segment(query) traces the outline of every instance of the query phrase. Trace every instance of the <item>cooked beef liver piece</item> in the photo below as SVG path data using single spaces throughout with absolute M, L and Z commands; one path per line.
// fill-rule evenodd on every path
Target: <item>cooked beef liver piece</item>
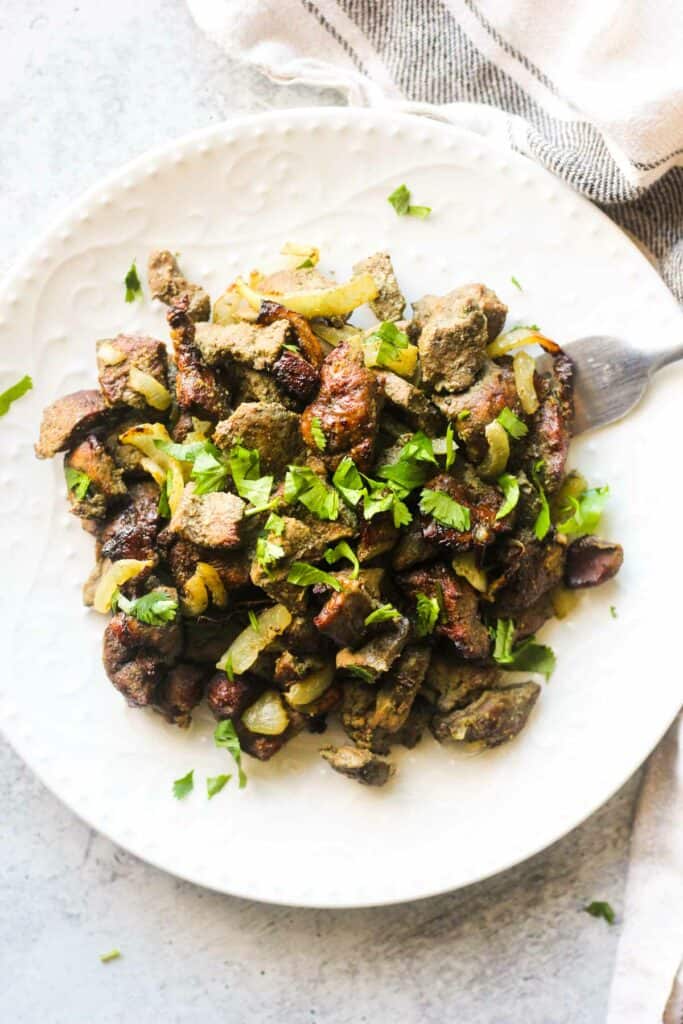
M 623 549 L 621 545 L 603 540 L 593 536 L 584 536 L 572 542 L 567 549 L 566 565 L 564 578 L 567 586 L 573 589 L 597 586 L 614 577 L 620 569 L 623 562 Z
M 348 675 L 361 675 L 362 678 L 375 679 L 389 670 L 400 655 L 407 642 L 410 632 L 410 623 L 405 617 L 380 624 L 383 630 L 355 650 L 344 648 L 337 653 L 336 664 L 338 669 Z
M 102 441 L 107 452 L 118 468 L 122 470 L 128 479 L 135 478 L 144 478 L 146 473 L 141 464 L 145 457 L 143 452 L 133 445 L 120 443 L 119 437 L 132 427 L 139 426 L 143 417 L 131 409 L 127 414 L 116 418 L 115 422 L 102 434 Z M 144 419 L 154 420 L 153 410 L 149 409 L 149 417 L 145 411 Z
M 380 371 L 376 374 L 383 388 L 387 404 L 394 411 L 414 430 L 420 430 L 431 437 L 435 437 L 443 433 L 444 425 L 444 418 L 440 411 L 426 396 L 422 390 L 393 372 L 387 371 Z
M 226 492 L 213 492 L 197 495 L 192 484 L 188 484 L 169 527 L 170 532 L 176 534 L 192 543 L 206 548 L 227 549 L 239 547 L 242 541 L 245 502 L 236 495 Z
M 101 390 L 107 403 L 113 406 L 128 406 L 145 411 L 148 407 L 145 396 L 132 388 L 129 379 L 131 371 L 134 368 L 149 375 L 164 387 L 168 388 L 168 360 L 166 346 L 162 341 L 147 336 L 120 334 L 112 339 L 105 339 L 97 342 L 97 355 L 98 377 Z M 112 348 L 124 358 L 113 364 L 104 356 L 104 352 Z
M 210 678 L 207 689 L 207 703 L 214 717 L 219 720 L 231 718 L 238 715 L 256 701 L 265 688 L 266 683 L 257 677 L 249 674 L 236 677 L 231 681 L 223 671 L 216 671 Z
M 462 304 L 478 308 L 486 316 L 487 326 L 487 341 L 493 341 L 501 331 L 507 315 L 507 307 L 492 290 L 480 283 L 472 283 L 460 287 L 443 296 L 427 295 L 413 304 L 414 316 L 411 326 L 411 333 L 415 336 L 422 330 L 430 316 L 445 306 L 456 306 Z
M 426 483 L 426 488 L 445 494 L 470 511 L 470 529 L 461 531 L 443 524 L 429 515 L 422 517 L 424 539 L 447 551 L 466 551 L 475 548 L 481 549 L 492 543 L 499 534 L 511 530 L 512 518 L 510 514 L 500 519 L 495 518 L 504 501 L 501 490 L 481 480 L 469 466 L 459 463 L 452 474 L 440 474 Z
M 226 418 L 230 412 L 227 382 L 220 369 L 215 369 L 206 365 L 196 344 L 195 335 L 195 324 L 187 312 L 188 302 L 186 295 L 169 312 L 167 316 L 174 347 L 174 356 L 176 368 L 175 387 L 177 403 L 181 410 L 197 415 L 201 418 L 217 421 Z
M 81 390 L 58 399 L 43 410 L 39 439 L 35 446 L 36 455 L 40 458 L 49 458 L 60 452 L 71 448 L 83 437 L 91 431 L 105 423 L 112 414 L 99 390 Z
M 538 386 L 540 405 L 532 420 L 525 455 L 525 466 L 529 475 L 537 460 L 543 460 L 541 475 L 547 494 L 552 494 L 557 491 L 563 479 L 571 436 L 573 417 L 573 363 L 563 352 L 554 356 L 552 371 L 542 377 Z
M 486 690 L 472 703 L 463 709 L 453 711 L 445 715 L 435 715 L 432 721 L 432 730 L 436 739 L 441 742 L 449 740 L 465 742 L 480 742 L 489 747 L 494 747 L 513 739 L 524 727 L 540 693 L 540 686 L 532 681 L 496 690 Z
M 101 555 L 113 561 L 125 558 L 144 560 L 152 559 L 156 556 L 155 545 L 157 536 L 161 526 L 158 510 L 159 491 L 155 484 L 147 482 L 133 484 L 130 489 L 130 503 L 115 514 L 103 525 L 99 535 Z
M 262 301 L 256 323 L 260 325 L 269 325 L 277 321 L 287 321 L 293 330 L 304 358 L 312 368 L 317 369 L 323 364 L 324 352 L 320 340 L 314 333 L 308 320 L 300 314 L 275 302 L 269 301 Z
M 191 283 L 183 276 L 174 254 L 167 250 L 152 250 L 148 259 L 148 282 L 151 295 L 171 307 L 184 295 L 189 299 L 188 314 L 193 321 L 208 321 L 210 316 L 211 304 L 209 295 L 201 286 Z
M 485 436 L 485 427 L 496 418 L 506 406 L 521 420 L 526 420 L 517 393 L 511 360 L 496 362 L 487 359 L 480 373 L 468 389 L 459 394 L 434 397 L 434 402 L 452 424 L 458 439 L 465 446 L 468 458 L 475 462 L 481 462 L 489 449 Z
M 489 633 L 480 618 L 477 593 L 465 579 L 456 575 L 442 563 L 413 569 L 398 576 L 397 583 L 414 602 L 420 592 L 431 598 L 438 598 L 442 608 L 440 620 L 435 629 L 435 633 L 450 640 L 461 657 L 473 660 L 482 660 L 488 657 L 491 644 Z
M 512 617 L 532 605 L 562 582 L 566 556 L 566 547 L 551 532 L 540 542 L 531 530 L 525 529 L 513 537 L 502 541 L 499 551 L 499 563 L 502 568 L 502 575 L 493 588 L 496 596 L 495 610 L 498 617 Z
M 329 354 L 322 365 L 320 390 L 316 399 L 304 410 L 301 421 L 301 432 L 305 442 L 312 451 L 319 452 L 312 434 L 313 419 L 318 419 L 326 441 L 324 456 L 326 462 L 332 469 L 348 454 L 362 472 L 368 472 L 372 464 L 382 400 L 381 385 L 374 374 L 365 367 L 362 353 L 345 341 Z
M 65 458 L 65 468 L 71 468 L 86 474 L 90 479 L 92 488 L 103 496 L 107 503 L 123 498 L 127 493 L 122 472 L 116 465 L 98 438 L 91 434 L 67 454 Z
M 231 550 L 224 552 L 201 547 L 181 537 L 173 537 L 173 542 L 169 544 L 165 557 L 177 588 L 182 589 L 189 578 L 195 573 L 198 561 L 205 562 L 214 568 L 231 597 L 234 591 L 249 584 L 250 580 L 250 559 L 247 551 Z
M 168 722 L 187 729 L 191 723 L 191 712 L 202 700 L 207 679 L 210 669 L 185 662 L 181 662 L 170 669 L 158 688 L 155 703 L 156 708 Z
M 364 563 L 380 556 L 393 548 L 399 540 L 400 530 L 394 525 L 391 513 L 381 513 L 368 520 L 363 519 L 360 523 L 360 534 L 357 546 L 357 556 L 360 562 Z
M 423 646 L 408 646 L 403 652 L 388 674 L 377 694 L 375 710 L 370 722 L 373 728 L 381 727 L 391 733 L 395 733 L 407 722 L 413 703 L 422 684 L 430 662 L 431 654 L 429 647 Z
M 390 256 L 387 251 L 380 251 L 353 265 L 353 274 L 369 273 L 373 278 L 378 289 L 377 298 L 370 302 L 370 307 L 379 321 L 399 321 L 403 315 L 406 303 L 397 281 Z
M 284 350 L 272 368 L 272 375 L 274 380 L 282 393 L 300 409 L 313 399 L 320 385 L 320 372 L 301 356 L 288 350 Z
M 217 424 L 213 439 L 218 446 L 228 451 L 238 442 L 247 448 L 259 450 L 261 471 L 265 474 L 284 475 L 288 465 L 296 460 L 303 448 L 299 432 L 299 417 L 278 403 L 255 402 L 249 403 L 244 402 L 228 419 Z
M 345 581 L 341 590 L 332 594 L 313 621 L 317 629 L 333 640 L 338 646 L 354 648 L 361 644 L 367 632 L 365 620 L 376 606 L 376 602 L 359 582 L 350 579 Z
M 500 670 L 495 666 L 474 664 L 470 662 L 460 662 L 451 655 L 443 651 L 438 651 L 433 654 L 425 680 L 425 689 L 439 712 L 448 712 L 465 707 L 483 692 L 496 686 L 501 676 Z
M 395 772 L 395 767 L 388 762 L 382 760 L 367 750 L 363 750 L 350 746 L 337 747 L 333 746 L 327 746 L 320 749 L 320 754 L 335 771 L 364 785 L 373 786 L 383 786 Z
M 227 364 L 234 360 L 247 365 L 257 370 L 270 370 L 282 352 L 283 345 L 289 341 L 291 329 L 286 320 L 278 320 L 267 326 L 260 326 L 243 322 L 225 325 L 210 323 L 200 323 L 196 325 L 195 340 L 204 362 L 209 366 Z
M 157 688 L 165 676 L 167 668 L 175 663 L 182 648 L 182 626 L 179 619 L 161 626 L 146 625 L 120 611 L 110 621 L 105 629 L 103 641 L 103 661 L 106 673 L 115 687 L 121 692 L 131 706 L 147 706 L 154 703 Z M 159 587 L 175 597 L 175 590 Z
M 426 306 L 418 303 L 416 309 L 419 323 L 423 324 L 419 333 L 418 344 L 423 383 L 431 390 L 438 392 L 458 392 L 470 387 L 485 363 L 488 336 L 486 318 L 482 311 L 471 299 L 453 292 Z

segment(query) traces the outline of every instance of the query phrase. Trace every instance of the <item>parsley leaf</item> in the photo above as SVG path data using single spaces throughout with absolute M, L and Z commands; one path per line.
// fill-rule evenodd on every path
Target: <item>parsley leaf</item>
M 308 563 L 301 561 L 294 561 L 286 578 L 287 582 L 304 587 L 317 583 L 321 583 L 329 586 L 336 591 L 342 590 L 341 584 L 334 576 Z
M 253 609 L 249 609 L 248 614 L 250 625 L 254 632 L 259 633 L 259 622 L 257 617 Z
M 438 599 L 435 597 L 430 598 L 423 593 L 418 593 L 416 598 L 417 606 L 416 633 L 418 637 L 423 637 L 432 633 L 438 621 L 440 613 L 440 607 Z
M 375 680 L 375 675 L 369 670 L 359 665 L 349 665 L 344 667 L 343 671 L 369 684 L 374 684 Z
M 429 464 L 437 464 L 431 439 L 423 433 L 418 431 L 402 448 L 396 462 L 391 464 L 382 466 L 378 471 L 378 476 L 395 484 L 407 493 L 417 487 L 421 486 L 433 472 Z
M 302 263 L 298 265 L 295 269 L 299 270 L 300 269 L 309 269 L 314 267 L 315 265 L 310 258 L 306 258 Z
M 470 418 L 471 414 L 470 410 L 464 409 L 459 412 L 456 417 L 458 421 L 463 421 Z
M 87 473 L 78 470 L 71 467 L 65 467 L 65 476 L 68 490 L 72 492 L 77 500 L 82 500 L 86 495 L 91 483 L 91 480 Z
M 409 524 L 412 520 L 412 514 L 401 498 L 401 494 L 405 493 L 399 486 L 390 482 L 386 485 L 366 478 L 370 489 L 365 492 L 363 507 L 365 520 L 371 520 L 376 514 L 391 510 L 394 524 L 397 528 Z
M 239 740 L 233 724 L 229 718 L 218 723 L 214 732 L 214 740 L 216 747 L 223 748 L 229 752 L 237 765 L 239 778 L 239 788 L 241 789 L 245 787 L 247 783 L 247 778 L 241 766 L 241 748 Z
M 286 502 L 291 503 L 297 500 L 321 520 L 337 520 L 339 513 L 339 504 L 338 493 L 327 484 L 325 480 L 308 467 L 300 466 L 289 466 L 285 480 L 284 497 Z
M 230 471 L 238 494 L 253 505 L 255 509 L 261 510 L 267 505 L 273 485 L 273 476 L 260 476 L 260 459 L 259 452 L 255 449 L 248 449 L 238 444 L 231 449 L 229 457 Z
M 614 619 L 618 619 L 618 614 L 615 606 L 611 605 L 609 609 L 611 617 Z
M 392 604 L 388 603 L 379 607 L 370 613 L 364 620 L 364 625 L 368 626 L 373 624 L 402 618 L 401 614 Z
M 515 439 L 519 439 L 527 435 L 528 431 L 527 425 L 514 414 L 508 407 L 504 407 L 497 417 L 497 421 L 502 425 L 509 435 Z
M 349 456 L 345 456 L 339 464 L 332 478 L 332 483 L 349 505 L 356 506 L 366 493 L 366 489 L 363 484 L 361 476 L 354 462 Z
M 138 598 L 129 600 L 117 590 L 111 602 L 112 610 L 119 609 L 143 623 L 158 626 L 174 621 L 178 610 L 178 602 L 162 590 L 154 590 Z
M 170 485 L 171 487 L 172 475 L 170 470 L 169 470 L 162 485 L 161 485 L 157 512 L 160 517 L 170 519 L 171 517 L 171 513 L 168 496 Z
M 530 637 L 515 646 L 514 641 L 515 625 L 513 619 L 498 619 L 495 631 L 495 642 L 493 656 L 494 660 L 506 669 L 512 671 L 525 671 L 543 674 L 547 681 L 555 670 L 556 660 L 553 650 L 547 646 L 536 643 L 534 636 Z
M 411 197 L 411 193 L 404 183 L 394 190 L 388 198 L 389 203 L 393 206 L 398 215 L 410 215 L 425 218 L 431 213 L 431 208 L 424 206 L 415 206 L 410 203 Z
M 325 561 L 329 564 L 333 564 L 342 558 L 348 559 L 352 564 L 351 579 L 358 579 L 360 568 L 360 564 L 356 554 L 346 541 L 340 541 L 336 546 L 327 548 L 324 553 Z
M 224 787 L 230 780 L 232 776 L 228 774 L 221 774 L 215 777 L 207 777 L 206 780 L 207 798 L 210 799 L 222 790 Z
M 380 342 L 375 359 L 375 365 L 380 366 L 390 366 L 395 362 L 401 351 L 407 349 L 409 345 L 408 335 L 399 330 L 393 322 L 386 321 L 381 323 L 378 327 L 366 340 L 367 342 L 372 338 L 378 338 Z
M 285 350 L 297 355 L 301 355 L 300 350 L 295 344 L 286 343 L 281 347 Z
M 320 419 L 317 417 L 313 417 L 311 424 L 311 433 L 314 441 L 317 447 L 320 451 L 325 451 L 327 445 L 327 441 L 321 425 Z
M 271 513 L 266 521 L 263 534 L 257 539 L 256 550 L 256 558 L 259 565 L 269 574 L 269 567 L 283 557 L 285 553 L 281 545 L 269 539 L 269 534 L 280 537 L 284 530 L 284 520 L 277 514 Z
M 520 488 L 518 479 L 514 476 L 506 473 L 501 475 L 496 482 L 503 492 L 505 500 L 500 507 L 496 515 L 496 521 L 502 519 L 507 515 L 517 506 L 520 494 Z
M 177 800 L 183 799 L 194 789 L 193 770 L 192 770 L 183 777 L 174 781 L 173 786 L 173 794 Z
M 455 449 L 457 448 L 457 444 L 454 440 L 454 433 L 452 423 L 448 422 L 445 438 L 446 444 L 446 455 L 445 468 L 449 469 L 452 465 L 455 459 Z
M 534 524 L 534 531 L 538 540 L 542 540 L 549 531 L 551 523 L 549 506 L 545 492 L 540 479 L 540 474 L 544 464 L 543 460 L 538 460 L 534 465 L 531 473 L 533 482 L 538 492 L 541 503 L 541 509 Z
M 453 499 L 445 493 L 424 488 L 420 500 L 420 510 L 426 514 L 430 514 L 439 522 L 445 525 L 461 531 L 470 530 L 470 510 Z
M 132 302 L 137 298 L 142 296 L 142 286 L 138 274 L 135 260 L 134 260 L 124 278 L 125 292 L 125 301 L 128 303 Z
M 569 535 L 581 535 L 593 533 L 597 527 L 609 495 L 609 486 L 604 486 L 585 490 L 578 498 L 568 497 L 569 505 L 561 509 L 561 514 L 569 516 L 562 522 L 557 524 L 558 531 Z
M 513 285 L 521 292 L 523 289 L 519 281 L 518 280 L 515 276 L 511 276 L 510 280 Z
M 33 386 L 33 382 L 31 376 L 25 375 L 15 384 L 11 386 L 0 394 L 0 417 L 5 415 L 14 401 L 15 401 L 31 390 Z
M 195 483 L 195 491 L 196 495 L 202 495 L 223 489 L 230 472 L 229 467 L 222 452 L 211 441 L 202 441 L 182 444 L 155 439 L 155 446 L 179 461 L 192 462 L 191 478 Z
M 227 677 L 230 682 L 234 682 L 234 670 L 233 665 L 232 652 L 229 652 L 222 662 L 222 667 Z
M 107 963 L 117 959 L 121 957 L 121 952 L 117 949 L 113 949 L 105 954 L 100 954 L 100 961 L 103 963 Z
M 602 918 L 610 925 L 614 924 L 616 916 L 614 910 L 608 902 L 604 901 L 593 901 L 582 909 L 587 913 L 596 918 Z

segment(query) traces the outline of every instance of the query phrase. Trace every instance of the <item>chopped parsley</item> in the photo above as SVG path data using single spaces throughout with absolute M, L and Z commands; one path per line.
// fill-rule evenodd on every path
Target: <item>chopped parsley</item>
M 169 470 L 163 483 L 160 488 L 160 492 L 157 511 L 160 517 L 170 519 L 171 517 L 171 512 L 168 495 L 172 479 L 171 471 Z
M 433 448 L 432 441 L 423 432 L 417 432 L 401 450 L 395 463 L 381 466 L 378 471 L 378 476 L 401 488 L 406 493 L 400 496 L 405 497 L 409 492 L 425 483 L 429 476 L 433 474 L 432 464 L 436 464 L 436 459 Z
M 261 511 L 267 506 L 273 484 L 273 476 L 260 476 L 260 456 L 257 449 L 248 449 L 238 443 L 231 450 L 229 456 L 229 467 L 238 494 L 253 506 L 253 511 Z
M 297 355 L 300 355 L 300 349 L 296 345 L 288 343 L 284 343 L 282 347 L 285 350 Z
M 431 208 L 426 206 L 411 205 L 411 192 L 404 183 L 394 190 L 388 198 L 388 202 L 392 205 L 398 215 L 402 216 L 408 215 L 425 219 L 431 212 Z
M 456 417 L 458 421 L 463 421 L 470 418 L 471 414 L 470 410 L 464 409 L 459 412 Z
M 519 439 L 527 435 L 528 431 L 527 425 L 514 414 L 508 407 L 504 407 L 497 417 L 497 421 L 501 424 L 509 435 L 515 439 Z
M 598 525 L 605 505 L 609 495 L 609 486 L 604 486 L 585 490 L 578 498 L 568 497 L 568 504 L 561 509 L 560 515 L 568 516 L 564 521 L 557 524 L 558 531 L 565 534 L 578 536 L 594 532 Z
M 134 260 L 124 278 L 125 292 L 125 300 L 128 304 L 132 302 L 137 298 L 142 296 L 142 288 L 137 269 L 135 260 Z
M 367 626 L 374 624 L 401 618 L 401 614 L 392 604 L 388 603 L 379 607 L 372 612 L 365 618 L 364 623 Z
M 121 952 L 117 949 L 113 949 L 105 954 L 100 954 L 100 961 L 103 963 L 107 963 L 115 960 L 121 957 Z
M 214 732 L 214 740 L 216 747 L 226 749 L 232 756 L 238 769 L 239 787 L 241 789 L 245 787 L 247 783 L 247 777 L 242 768 L 241 761 L 242 754 L 239 740 L 233 724 L 229 718 L 218 723 Z
M 399 330 L 393 322 L 386 321 L 381 323 L 367 339 L 378 338 L 379 344 L 375 358 L 375 362 L 377 366 L 391 367 L 399 356 L 400 352 L 408 348 L 409 342 L 408 335 Z
M 327 444 L 327 440 L 323 431 L 319 417 L 313 417 L 311 423 L 311 434 L 315 443 L 317 448 L 321 451 L 325 451 Z
M 515 645 L 514 643 L 515 625 L 513 619 L 498 619 L 494 634 L 494 644 L 493 659 L 506 670 L 532 672 L 542 674 L 548 680 L 554 671 L 556 664 L 556 660 L 553 650 L 547 646 L 536 643 L 533 636 L 526 639 Z
M 349 665 L 344 667 L 343 671 L 369 684 L 374 684 L 375 680 L 375 676 L 370 670 L 358 665 Z
M 224 787 L 230 780 L 232 776 L 228 774 L 221 774 L 214 777 L 207 777 L 206 780 L 207 798 L 210 799 L 222 790 Z
M 401 498 L 406 493 L 397 485 L 389 481 L 386 485 L 366 478 L 369 488 L 364 494 L 363 505 L 364 518 L 369 521 L 377 514 L 387 511 L 391 511 L 394 524 L 397 528 L 409 524 L 412 520 L 412 514 Z
M 284 520 L 275 513 L 271 513 L 266 521 L 263 534 L 257 539 L 256 548 L 256 559 L 261 568 L 270 574 L 270 566 L 274 565 L 285 553 L 283 547 L 276 542 L 269 539 L 269 535 L 281 536 L 284 530 Z
M 202 495 L 223 489 L 230 474 L 230 467 L 223 454 L 212 442 L 208 440 L 183 444 L 155 439 L 154 445 L 176 460 L 192 463 L 191 478 L 195 483 L 195 494 Z
M 0 394 L 0 417 L 5 415 L 8 411 L 13 402 L 20 398 L 33 388 L 33 382 L 31 376 L 25 375 L 15 384 L 8 388 Z
M 315 264 L 313 262 L 309 257 L 304 260 L 301 264 L 297 265 L 296 270 L 304 269 L 309 269 L 314 268 Z
M 352 565 L 351 579 L 357 579 L 359 575 L 360 565 L 357 555 L 346 541 L 340 541 L 333 547 L 328 547 L 324 553 L 324 559 L 329 564 L 333 564 L 343 558 L 348 559 Z
M 259 622 L 257 617 L 253 609 L 249 609 L 248 614 L 250 625 L 254 632 L 259 633 Z
M 534 524 L 534 532 L 538 540 L 542 540 L 549 531 L 551 523 L 549 505 L 540 477 L 544 464 L 543 460 L 538 460 L 534 465 L 531 473 L 533 482 L 538 492 L 541 504 L 541 508 Z
M 364 485 L 360 473 L 350 456 L 345 456 L 339 464 L 332 478 L 332 483 L 349 505 L 355 507 L 367 492 Z
M 430 514 L 440 523 L 460 531 L 470 530 L 470 510 L 453 499 L 446 493 L 425 488 L 421 492 L 420 509 L 424 514 Z
M 225 673 L 227 678 L 231 683 L 234 682 L 234 670 L 233 665 L 232 652 L 229 652 L 226 657 L 222 661 L 222 668 Z
M 87 473 L 78 470 L 71 467 L 65 467 L 65 477 L 68 489 L 74 496 L 79 501 L 85 498 L 91 483 L 91 479 Z
M 519 281 L 518 280 L 515 276 L 511 276 L 510 280 L 513 285 L 521 292 L 523 289 Z
M 441 609 L 437 597 L 429 597 L 423 593 L 418 593 L 416 599 L 416 635 L 421 638 L 432 633 L 438 621 Z
M 318 583 L 325 584 L 338 592 L 342 589 L 339 581 L 332 575 L 308 563 L 301 561 L 294 561 L 286 578 L 287 582 L 304 587 Z
M 175 620 L 178 609 L 178 602 L 163 590 L 154 590 L 138 598 L 129 600 L 117 590 L 113 596 L 111 604 L 112 610 L 119 609 L 143 623 L 155 626 L 160 626 Z
M 321 520 L 337 520 L 339 513 L 339 498 L 335 490 L 329 486 L 325 480 L 308 467 L 291 465 L 288 469 L 285 480 L 284 497 L 287 503 L 299 502 Z
M 173 795 L 178 800 L 183 799 L 194 789 L 193 769 L 183 777 L 178 779 L 173 782 Z
M 517 506 L 520 494 L 520 488 L 518 479 L 514 475 L 505 473 L 498 478 L 497 483 L 503 492 L 504 500 L 496 515 L 496 520 L 500 520 L 507 515 Z
M 448 422 L 445 438 L 446 446 L 446 453 L 445 468 L 449 469 L 452 465 L 455 459 L 455 451 L 457 447 L 457 444 L 454 439 L 454 433 L 452 423 Z
M 616 916 L 614 910 L 608 902 L 604 901 L 593 901 L 582 909 L 594 918 L 603 918 L 610 926 L 615 923 Z
M 618 619 L 618 615 L 616 607 L 612 604 L 609 609 L 611 617 L 614 619 Z

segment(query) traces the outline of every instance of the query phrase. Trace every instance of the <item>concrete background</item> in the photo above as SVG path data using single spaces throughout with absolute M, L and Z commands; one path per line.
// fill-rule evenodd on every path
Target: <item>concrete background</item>
M 446 896 L 386 909 L 338 912 L 290 910 L 220 896 L 174 879 L 140 862 L 87 828 L 42 787 L 6 744 L 0 744 L 0 764 L 4 793 L 0 854 L 0 1019 L 17 1024 L 67 1024 L 234 1021 L 294 1022 L 437 1024 L 599 1024 L 603 1021 L 619 929 L 581 912 L 591 899 L 607 899 L 620 911 L 633 809 L 639 779 L 634 777 L 603 809 L 570 836 L 527 863 L 492 880 Z M 334 93 L 272 86 L 253 71 L 227 60 L 194 26 L 182 0 L 117 0 L 116 5 L 88 0 L 3 0 L 0 22 L 0 219 L 0 271 L 6 270 L 24 246 L 88 185 L 154 144 L 242 111 L 339 102 Z M 98 954 L 120 947 L 122 959 L 102 966 Z

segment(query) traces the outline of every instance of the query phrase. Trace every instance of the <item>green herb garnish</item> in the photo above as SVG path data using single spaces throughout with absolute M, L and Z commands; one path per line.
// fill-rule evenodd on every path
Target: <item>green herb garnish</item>
M 8 411 L 13 402 L 20 398 L 33 388 L 33 382 L 31 376 L 25 375 L 16 383 L 8 388 L 0 394 L 0 417 L 5 415 Z
M 359 575 L 360 565 L 357 555 L 346 541 L 340 541 L 333 547 L 329 547 L 325 550 L 324 555 L 325 561 L 329 564 L 334 564 L 342 558 L 346 558 L 351 562 L 352 566 L 351 579 L 357 579 Z
M 171 517 L 171 513 L 168 495 L 172 480 L 172 472 L 169 470 L 163 483 L 160 488 L 160 492 L 157 510 L 159 517 L 170 519 Z
M 206 780 L 207 798 L 210 799 L 222 790 L 224 787 L 230 780 L 232 776 L 228 774 L 221 774 L 214 777 L 207 777 Z
M 235 679 L 233 664 L 232 654 L 230 651 L 217 667 L 222 667 L 222 669 L 225 673 L 228 680 L 232 683 Z
M 138 598 L 129 600 L 117 590 L 112 599 L 111 606 L 112 610 L 119 609 L 143 623 L 158 626 L 174 621 L 178 610 L 178 602 L 162 590 L 154 590 Z
M 137 298 L 142 296 L 142 286 L 138 274 L 135 260 L 134 260 L 124 278 L 125 292 L 125 301 L 128 303 L 132 302 Z
M 583 908 L 585 912 L 596 918 L 602 918 L 610 925 L 614 924 L 616 917 L 614 910 L 608 902 L 604 901 L 593 901 Z
M 438 599 L 429 597 L 423 593 L 418 593 L 416 599 L 416 635 L 421 638 L 432 633 L 438 621 L 441 609 Z
M 231 450 L 229 456 L 230 471 L 238 494 L 254 506 L 254 511 L 263 510 L 268 503 L 273 483 L 273 476 L 260 476 L 260 459 L 259 452 L 255 449 L 248 449 L 238 443 Z
M 407 215 L 423 218 L 427 217 L 431 212 L 431 208 L 424 206 L 411 205 L 411 195 L 410 191 L 404 183 L 396 188 L 388 198 L 389 203 L 393 206 L 397 214 L 402 216 Z
M 471 417 L 471 411 L 466 409 L 459 412 L 456 417 L 458 421 L 463 421 Z
M 495 641 L 493 655 L 494 660 L 508 671 L 525 671 L 543 674 L 547 681 L 556 667 L 556 660 L 553 650 L 547 646 L 536 643 L 533 636 L 526 639 L 515 645 L 514 641 L 515 625 L 513 619 L 498 619 L 494 635 Z
M 412 520 L 412 514 L 401 498 L 406 493 L 400 486 L 389 482 L 385 484 L 365 478 L 369 488 L 365 493 L 363 503 L 364 518 L 369 521 L 377 514 L 387 511 L 391 511 L 394 524 L 397 528 L 409 524 Z
M 313 417 L 311 423 L 311 434 L 316 445 L 320 451 L 325 451 L 327 444 L 327 440 L 323 431 L 319 417 Z
M 528 431 L 527 425 L 514 414 L 508 407 L 504 407 L 497 417 L 497 421 L 501 424 L 509 435 L 515 439 L 519 439 L 527 435 Z
M 365 341 L 369 341 L 373 338 L 378 338 L 380 342 L 375 359 L 376 366 L 392 366 L 401 352 L 409 347 L 409 340 L 407 334 L 399 330 L 393 322 L 387 321 L 381 323 L 373 333 Z
M 363 497 L 366 492 L 361 476 L 354 462 L 349 456 L 345 456 L 339 464 L 333 476 L 332 483 L 348 504 L 355 507 Z
M 379 607 L 372 612 L 365 618 L 364 623 L 367 626 L 374 624 L 392 620 L 396 620 L 401 618 L 401 614 L 392 604 L 388 603 Z
M 87 473 L 78 470 L 71 467 L 65 467 L 65 477 L 68 489 L 74 496 L 78 500 L 85 498 L 91 483 L 91 479 Z
M 519 281 L 518 280 L 515 276 L 511 276 L 510 280 L 513 285 L 521 292 L 523 289 Z
M 585 490 L 578 498 L 569 497 L 567 506 L 562 509 L 560 514 L 568 517 L 562 522 L 557 524 L 557 530 L 562 533 L 576 536 L 593 533 L 599 524 L 603 510 L 609 495 L 609 486 L 604 486 Z
M 242 755 L 240 743 L 232 721 L 229 718 L 218 723 L 214 733 L 214 740 L 216 747 L 225 749 L 230 753 L 234 760 L 238 769 L 239 783 L 239 789 L 244 788 L 247 783 L 247 777 L 242 768 L 241 761 Z
M 314 267 L 315 265 L 310 258 L 307 258 L 300 264 L 296 267 L 297 270 L 302 269 L 309 269 Z
M 284 495 L 285 501 L 289 503 L 298 501 L 321 520 L 337 520 L 339 513 L 339 501 L 337 492 L 328 485 L 324 479 L 309 468 L 304 466 L 289 466 L 285 480 Z
M 618 619 L 618 614 L 615 606 L 611 605 L 609 609 L 611 617 L 614 619 Z
M 343 671 L 359 679 L 368 684 L 374 684 L 375 680 L 374 674 L 369 670 L 357 665 L 348 665 L 343 668 Z
M 294 561 L 286 578 L 287 582 L 303 587 L 318 583 L 325 584 L 338 592 L 342 589 L 341 584 L 334 576 L 308 563 L 301 561 Z
M 447 493 L 424 488 L 421 494 L 420 503 L 420 510 L 426 514 L 430 514 L 440 523 L 460 531 L 470 530 L 470 510 L 453 499 Z
M 173 782 L 173 794 L 176 799 L 183 799 L 194 789 L 193 770 L 192 770 L 183 777 L 178 779 Z
M 417 432 L 401 450 L 397 461 L 392 464 L 381 466 L 378 471 L 378 476 L 396 485 L 405 492 L 404 497 L 412 490 L 424 484 L 433 471 L 432 465 L 436 464 L 436 460 L 431 439 L 421 432 Z
M 285 524 L 283 519 L 275 513 L 271 513 L 266 521 L 263 534 L 257 539 L 256 550 L 256 558 L 259 565 L 268 573 L 271 565 L 275 564 L 285 553 L 281 545 L 276 542 L 270 540 L 268 535 L 272 534 L 279 537 L 283 533 Z
M 499 509 L 496 515 L 496 520 L 500 520 L 507 515 L 517 506 L 520 494 L 520 488 L 518 479 L 514 476 L 506 473 L 501 475 L 496 482 L 503 492 L 505 500 Z
M 248 609 L 248 616 L 251 628 L 257 633 L 259 633 L 259 622 L 257 617 L 253 609 Z
M 230 473 L 230 468 L 223 454 L 213 443 L 208 440 L 183 444 L 155 439 L 155 446 L 177 460 L 192 463 L 191 478 L 195 483 L 195 494 L 202 495 L 223 490 Z
M 534 532 L 538 540 L 542 540 L 546 535 L 550 528 L 551 522 L 549 506 L 543 486 L 540 479 L 540 474 L 544 465 L 544 460 L 538 460 L 534 465 L 531 473 L 533 482 L 536 487 L 541 503 L 541 509 L 534 524 Z
M 117 959 L 121 957 L 121 953 L 118 949 L 114 949 L 104 954 L 100 954 L 100 961 L 103 963 L 107 963 Z

